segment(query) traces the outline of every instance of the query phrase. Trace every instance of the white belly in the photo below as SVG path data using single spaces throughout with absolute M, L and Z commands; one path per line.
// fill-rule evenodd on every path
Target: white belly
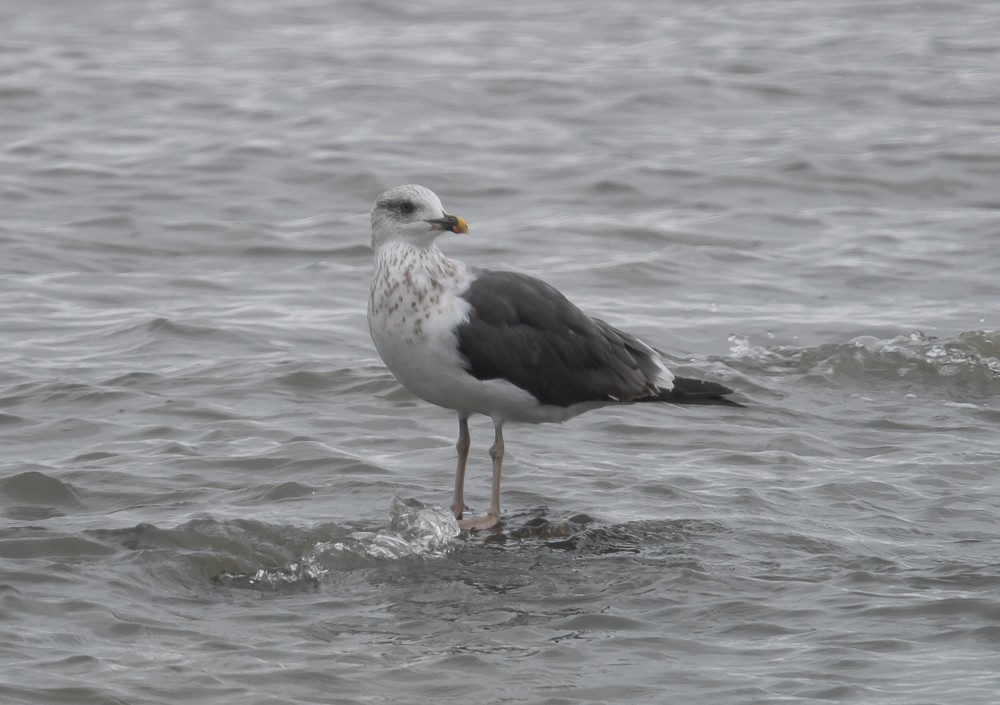
M 458 349 L 456 326 L 468 320 L 470 304 L 459 295 L 466 288 L 470 275 L 462 263 L 448 259 L 437 248 L 416 250 L 412 246 L 390 243 L 377 251 L 368 314 L 370 334 L 379 354 L 389 369 L 407 390 L 428 402 L 466 414 L 481 413 L 500 419 L 533 421 L 560 420 L 574 414 L 558 413 L 558 420 L 546 413 L 531 394 L 502 380 L 478 380 L 467 372 Z

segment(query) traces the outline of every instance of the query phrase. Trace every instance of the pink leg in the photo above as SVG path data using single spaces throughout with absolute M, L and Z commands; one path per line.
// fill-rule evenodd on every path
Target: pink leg
M 457 464 L 453 499 L 451 507 L 453 514 L 457 519 L 461 519 L 465 508 L 464 497 L 464 480 L 471 441 L 467 416 L 459 415 L 459 437 L 456 445 L 457 455 Z
M 499 524 L 501 519 L 500 512 L 500 492 L 502 464 L 504 453 L 504 443 L 502 433 L 502 422 L 494 419 L 495 429 L 495 441 L 489 450 L 493 466 L 492 479 L 492 489 L 490 506 L 486 516 L 473 519 L 458 521 L 461 529 L 489 529 Z

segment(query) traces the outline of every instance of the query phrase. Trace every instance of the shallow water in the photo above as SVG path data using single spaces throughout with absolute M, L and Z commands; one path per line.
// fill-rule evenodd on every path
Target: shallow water
M 390 3 L 13 2 L 0 7 L 0 236 L 4 274 L 0 298 L 0 697 L 4 703 L 776 703 L 824 701 L 904 703 L 995 703 L 1000 632 L 1000 439 L 1000 263 L 998 7 L 992 3 L 608 3 L 400 6 Z M 471 236 L 441 241 L 448 253 L 477 264 L 543 275 L 587 310 L 655 344 L 681 373 L 719 380 L 737 389 L 748 409 L 629 407 L 590 413 L 560 426 L 508 427 L 503 534 L 457 538 L 448 514 L 457 428 L 453 415 L 409 397 L 381 365 L 367 336 L 368 211 L 375 194 L 401 182 L 423 182 L 472 225 Z M 474 421 L 468 501 L 479 512 L 488 500 L 489 420 Z

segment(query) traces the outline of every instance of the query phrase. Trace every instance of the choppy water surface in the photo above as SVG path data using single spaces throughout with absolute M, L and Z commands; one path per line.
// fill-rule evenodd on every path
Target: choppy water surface
M 0 701 L 7 703 L 789 703 L 995 703 L 1000 685 L 1000 402 L 1000 136 L 1000 5 L 988 2 L 805 2 L 436 4 L 430 9 L 385 2 L 11 2 L 0 7 L 0 343 Z M 474 263 L 541 274 L 594 314 L 641 334 L 682 370 L 736 387 L 748 409 L 621 408 L 582 416 L 562 426 L 508 428 L 503 534 L 461 538 L 448 514 L 457 428 L 454 418 L 403 393 L 375 356 L 363 320 L 369 275 L 368 208 L 379 191 L 406 181 L 427 184 L 472 225 L 472 236 L 442 242 L 447 251 Z M 474 424 L 468 500 L 481 512 L 488 498 L 489 421 Z

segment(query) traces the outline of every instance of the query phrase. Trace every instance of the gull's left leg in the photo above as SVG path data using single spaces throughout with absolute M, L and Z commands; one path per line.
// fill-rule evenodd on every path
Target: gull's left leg
M 465 508 L 464 497 L 464 480 L 471 441 L 468 423 L 468 416 L 459 414 L 459 436 L 456 444 L 457 460 L 455 483 L 451 509 L 456 519 L 461 519 Z
M 493 467 L 491 500 L 489 510 L 485 516 L 473 519 L 458 521 L 461 529 L 488 529 L 500 524 L 500 491 L 502 464 L 504 453 L 504 443 L 502 433 L 503 420 L 494 419 L 495 431 L 495 441 L 489 450 Z

